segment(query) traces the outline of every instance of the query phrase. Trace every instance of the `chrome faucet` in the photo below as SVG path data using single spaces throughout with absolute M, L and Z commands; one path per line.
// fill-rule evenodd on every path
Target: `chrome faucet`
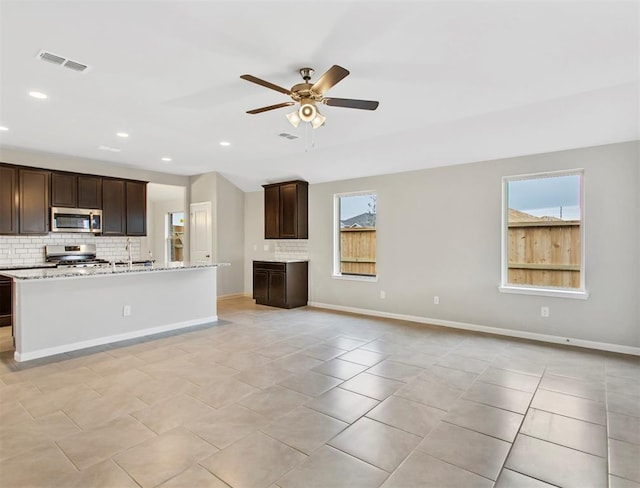
M 126 244 L 125 249 L 128 250 L 128 265 L 129 269 L 132 269 L 132 258 L 131 241 L 129 237 L 128 237 L 126 241 Z

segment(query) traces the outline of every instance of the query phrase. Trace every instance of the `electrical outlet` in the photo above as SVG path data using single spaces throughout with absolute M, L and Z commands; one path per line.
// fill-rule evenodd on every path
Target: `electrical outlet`
M 385 299 L 386 297 L 386 292 L 384 291 L 380 291 L 380 297 L 381 299 Z
M 124 305 L 123 308 L 123 316 L 130 316 L 131 314 L 131 306 L 129 305 Z
M 438 305 L 439 303 L 439 296 L 435 296 L 434 295 L 433 300 L 434 305 Z
M 548 318 L 550 315 L 549 307 L 545 306 L 542 306 L 541 309 L 541 317 Z
M 269 251 L 269 244 L 264 244 L 263 246 L 263 250 L 267 252 Z
M 257 244 L 254 244 L 253 247 L 253 251 L 257 251 Z

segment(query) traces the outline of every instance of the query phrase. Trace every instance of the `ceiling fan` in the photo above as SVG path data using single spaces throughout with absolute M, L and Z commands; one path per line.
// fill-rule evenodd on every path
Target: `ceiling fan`
M 326 119 L 317 109 L 316 104 L 320 103 L 331 106 L 369 110 L 376 110 L 379 104 L 377 101 L 324 97 L 325 92 L 349 75 L 349 70 L 334 64 L 330 69 L 325 72 L 314 84 L 310 83 L 311 77 L 315 72 L 312 68 L 306 67 L 299 70 L 304 82 L 294 85 L 290 90 L 248 74 L 239 77 L 243 79 L 290 96 L 294 100 L 247 111 L 248 114 L 256 114 L 293 105 L 300 103 L 299 109 L 286 116 L 295 128 L 301 121 L 310 122 L 314 129 L 323 125 Z

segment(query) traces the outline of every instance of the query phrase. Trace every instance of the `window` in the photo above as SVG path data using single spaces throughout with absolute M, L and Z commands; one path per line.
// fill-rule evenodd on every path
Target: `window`
M 335 233 L 334 244 L 334 276 L 357 279 L 375 279 L 377 274 L 376 267 L 376 214 L 377 196 L 375 191 L 353 193 L 337 194 L 334 198 Z
M 507 177 L 503 180 L 504 201 L 503 231 L 502 282 L 501 291 L 505 291 L 560 296 L 586 297 L 584 282 L 584 233 L 582 199 L 582 171 L 560 172 L 521 176 Z

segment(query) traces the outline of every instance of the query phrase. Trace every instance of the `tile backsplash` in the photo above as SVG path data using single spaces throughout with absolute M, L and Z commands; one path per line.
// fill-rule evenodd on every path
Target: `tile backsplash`
M 128 260 L 128 252 L 125 248 L 128 237 L 107 237 L 68 233 L 59 233 L 46 236 L 0 236 L 0 266 L 31 265 L 37 265 L 45 262 L 45 255 L 44 251 L 45 245 L 66 245 L 95 244 L 98 258 L 109 260 L 124 261 Z M 132 247 L 132 258 L 136 260 L 141 259 L 141 237 L 129 237 Z
M 297 259 L 308 260 L 309 253 L 308 252 L 308 240 L 274 240 L 275 259 Z

